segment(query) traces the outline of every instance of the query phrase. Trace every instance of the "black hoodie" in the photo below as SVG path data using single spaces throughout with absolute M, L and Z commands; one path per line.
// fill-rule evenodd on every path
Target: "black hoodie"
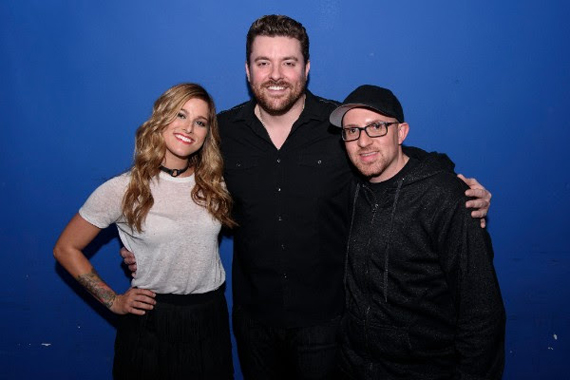
M 404 152 L 411 160 L 394 178 L 378 184 L 362 182 L 356 186 L 353 217 L 348 244 L 345 279 L 347 309 L 342 328 L 342 348 L 343 368 L 357 378 L 452 379 L 500 379 L 504 363 L 504 334 L 505 312 L 493 264 L 493 252 L 489 235 L 470 214 L 470 210 L 466 209 L 464 192 L 467 187 L 453 172 L 454 165 L 446 155 L 405 147 Z

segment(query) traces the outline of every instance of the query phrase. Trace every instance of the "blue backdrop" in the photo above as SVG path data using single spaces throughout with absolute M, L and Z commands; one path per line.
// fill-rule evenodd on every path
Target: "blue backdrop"
M 166 88 L 183 81 L 200 82 L 214 95 L 219 111 L 249 99 L 244 71 L 246 30 L 254 19 L 268 13 L 288 14 L 305 24 L 311 39 L 311 70 L 309 88 L 318 95 L 340 100 L 360 83 L 372 83 L 392 88 L 403 103 L 411 128 L 408 144 L 449 153 L 459 171 L 479 179 L 494 194 L 489 226 L 496 253 L 495 261 L 507 311 L 506 379 L 567 379 L 570 335 L 569 266 L 570 162 L 563 156 L 570 143 L 568 112 L 570 105 L 569 3 L 565 1 L 405 1 L 353 0 L 205 2 L 177 1 L 123 1 L 3 0 L 0 4 L 0 171 L 0 249 L 2 255 L 0 313 L 0 379 L 59 378 L 110 379 L 115 329 L 113 315 L 95 302 L 56 265 L 50 252 L 61 230 L 95 187 L 131 164 L 135 129 L 150 115 L 152 103 Z M 119 246 L 114 229 L 107 229 L 87 251 L 96 267 L 114 288 L 126 289 L 129 285 L 118 254 Z M 224 239 L 221 250 L 225 266 L 230 271 L 232 241 Z

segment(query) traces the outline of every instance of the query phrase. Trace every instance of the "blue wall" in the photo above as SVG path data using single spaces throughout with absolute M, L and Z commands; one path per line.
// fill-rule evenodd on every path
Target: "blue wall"
M 50 250 L 63 227 L 97 184 L 130 166 L 135 128 L 149 116 L 153 101 L 169 86 L 184 81 L 198 81 L 213 93 L 220 111 L 248 99 L 244 67 L 245 34 L 251 22 L 262 14 L 285 13 L 304 23 L 311 38 L 312 68 L 309 87 L 316 94 L 340 100 L 359 83 L 375 83 L 392 88 L 403 102 L 411 128 L 408 144 L 449 153 L 460 172 L 476 177 L 494 193 L 489 229 L 494 239 L 497 269 L 508 314 L 505 379 L 567 379 L 570 335 L 569 268 L 570 163 L 564 154 L 569 147 L 570 71 L 569 2 L 528 0 L 515 2 L 481 1 L 287 1 L 210 2 L 172 1 L 124 1 L 120 2 L 3 0 L 0 5 L 0 173 L 0 251 L 2 255 L 0 313 L 0 379 L 31 379 L 41 375 L 61 379 L 109 379 L 113 352 L 114 318 L 73 282 L 55 263 Z M 105 279 L 118 289 L 127 289 L 128 279 L 120 264 L 116 234 L 110 228 L 88 249 L 93 262 Z M 224 239 L 221 250 L 226 268 L 230 268 L 232 242 Z

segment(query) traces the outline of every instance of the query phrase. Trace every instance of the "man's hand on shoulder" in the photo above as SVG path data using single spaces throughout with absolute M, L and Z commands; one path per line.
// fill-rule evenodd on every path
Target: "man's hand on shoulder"
M 486 227 L 486 217 L 489 211 L 492 194 L 487 190 L 474 178 L 467 178 L 461 174 L 457 176 L 466 183 L 471 188 L 465 191 L 466 196 L 474 198 L 466 202 L 466 207 L 474 209 L 470 215 L 474 218 L 480 218 L 481 229 Z

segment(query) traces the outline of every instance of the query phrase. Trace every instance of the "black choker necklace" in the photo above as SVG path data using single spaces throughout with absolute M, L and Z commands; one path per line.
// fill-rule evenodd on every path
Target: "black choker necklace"
M 161 165 L 160 168 L 160 170 L 169 174 L 173 177 L 177 177 L 187 171 L 190 165 L 188 164 L 185 168 L 181 169 L 170 169 L 165 167 Z

